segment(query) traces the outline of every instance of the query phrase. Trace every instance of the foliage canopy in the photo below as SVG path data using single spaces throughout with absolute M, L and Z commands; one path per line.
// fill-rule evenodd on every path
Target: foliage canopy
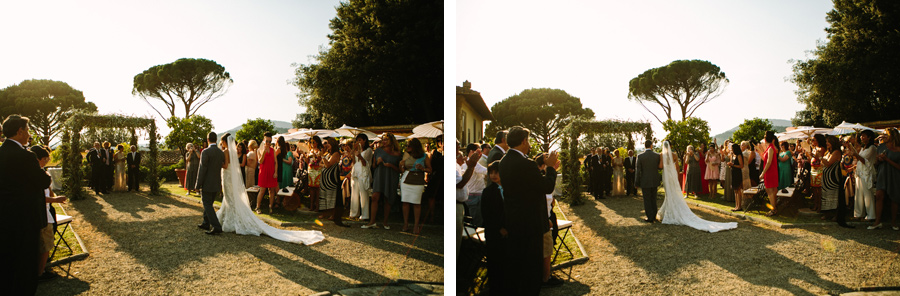
M 73 88 L 64 82 L 44 79 L 24 80 L 18 84 L 0 90 L 0 119 L 12 114 L 19 114 L 30 118 L 29 128 L 39 136 L 36 140 L 42 145 L 49 146 L 52 140 L 57 139 L 63 130 L 62 126 L 68 118 L 77 111 L 94 112 L 98 109 L 93 102 L 86 102 L 82 92 Z
M 167 121 L 167 125 L 172 131 L 165 137 L 165 145 L 171 149 L 177 148 L 181 153 L 184 156 L 186 152 L 185 147 L 187 143 L 192 143 L 195 145 L 201 145 L 206 142 L 207 134 L 214 129 L 211 120 L 200 115 L 194 115 L 188 118 L 170 117 Z
M 582 107 L 581 100 L 560 89 L 538 88 L 532 88 L 507 98 L 497 103 L 490 108 L 494 119 L 487 127 L 486 134 L 493 135 L 498 131 L 507 129 L 514 126 L 522 126 L 531 130 L 533 138 L 541 144 L 542 151 L 548 152 L 551 146 L 560 140 L 559 132 L 574 119 L 590 119 L 594 117 L 594 113 L 591 109 Z
M 834 9 L 827 13 L 827 41 L 819 44 L 811 53 L 814 58 L 794 62 L 791 80 L 800 88 L 796 91 L 798 101 L 806 105 L 805 109 L 797 112 L 792 121 L 794 125 L 835 126 L 843 121 L 854 122 L 864 122 L 897 119 L 900 112 L 900 42 L 900 1 L 860 0 L 834 0 Z
M 274 125 L 271 120 L 267 120 L 260 118 L 255 119 L 248 119 L 246 123 L 242 124 L 241 129 L 236 132 L 235 138 L 239 140 L 255 140 L 259 143 L 263 136 L 266 132 L 270 132 L 273 134 L 277 133 Z
M 154 66 L 134 76 L 132 94 L 138 95 L 154 109 L 163 119 L 168 120 L 168 118 L 149 102 L 151 98 L 162 101 L 169 112 L 169 117 L 175 117 L 175 111 L 178 104 L 184 107 L 184 119 L 194 115 L 200 107 L 224 95 L 233 82 L 229 73 L 225 71 L 225 68 L 214 61 L 205 59 L 181 58 L 172 63 Z
M 299 105 L 306 107 L 306 112 L 297 116 L 294 127 L 336 127 L 346 124 L 353 126 L 389 125 L 436 121 L 443 118 L 443 1 L 375 0 L 352 0 L 339 3 L 337 15 L 330 23 L 329 47 L 318 54 L 313 63 L 297 66 L 295 84 L 299 89 Z
M 673 120 L 674 108 L 681 112 L 681 120 L 685 120 L 693 114 L 697 108 L 721 95 L 729 81 L 724 72 L 716 65 L 704 60 L 676 60 L 667 65 L 657 68 L 650 69 L 632 79 L 629 83 L 629 100 L 637 101 L 661 123 L 665 122 L 650 110 L 647 104 L 660 106 L 668 120 Z
M 691 117 L 681 121 L 667 120 L 663 125 L 663 127 L 668 133 L 664 140 L 668 141 L 673 150 L 678 152 L 683 153 L 688 145 L 698 145 L 701 143 L 708 143 L 712 140 L 710 138 L 708 122 L 699 118 Z
M 739 143 L 741 141 L 754 139 L 758 141 L 764 138 L 766 131 L 774 130 L 774 126 L 766 119 L 758 118 L 746 119 L 738 126 L 738 130 L 734 132 L 732 138 L 733 142 Z

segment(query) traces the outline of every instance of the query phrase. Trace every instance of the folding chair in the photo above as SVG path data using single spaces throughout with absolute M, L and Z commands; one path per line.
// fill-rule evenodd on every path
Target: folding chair
M 71 252 L 69 253 L 74 253 L 71 247 L 68 243 L 63 237 L 69 227 L 70 223 L 72 222 L 73 218 L 72 216 L 62 215 L 56 214 L 57 227 L 53 229 L 55 233 L 59 237 L 55 244 L 54 248 L 52 252 L 48 258 L 53 258 L 61 242 L 65 245 L 65 247 Z M 59 226 L 63 226 L 63 230 L 59 232 Z
M 574 257 L 573 253 L 569 247 L 565 242 L 565 238 L 566 239 L 574 222 L 566 220 L 561 220 L 557 219 L 557 223 L 560 234 L 557 238 L 559 240 L 559 244 L 556 247 L 551 262 L 555 262 L 555 261 L 559 254 L 562 248 L 565 248 L 568 253 Z
M 469 276 L 474 276 L 472 285 L 468 287 L 468 292 L 481 291 L 488 281 L 487 273 L 479 271 L 486 270 L 487 266 L 486 257 L 487 254 L 484 233 L 484 228 L 479 228 L 473 224 L 471 216 L 465 216 L 463 224 L 463 232 L 464 238 L 463 242 L 465 249 L 461 248 L 460 254 L 458 254 L 458 260 L 462 259 L 461 263 L 468 263 L 464 265 L 458 265 L 463 274 Z M 466 281 L 461 279 L 460 282 Z
M 752 195 L 748 204 L 745 208 L 745 211 L 752 211 L 754 206 L 758 206 L 756 210 L 758 214 L 762 214 L 762 210 L 759 209 L 759 207 L 763 207 L 768 201 L 767 194 L 765 190 L 765 183 L 761 180 L 759 184 L 755 189 L 756 193 Z

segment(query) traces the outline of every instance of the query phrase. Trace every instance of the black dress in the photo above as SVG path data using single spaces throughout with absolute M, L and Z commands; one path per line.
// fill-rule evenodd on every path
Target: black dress
M 742 169 L 732 165 L 731 170 L 732 177 L 731 178 L 732 188 L 741 188 L 743 184 Z M 732 161 L 733 165 L 740 165 L 740 161 L 743 157 L 743 155 L 736 155 L 732 157 Z M 745 161 L 744 166 L 748 165 Z

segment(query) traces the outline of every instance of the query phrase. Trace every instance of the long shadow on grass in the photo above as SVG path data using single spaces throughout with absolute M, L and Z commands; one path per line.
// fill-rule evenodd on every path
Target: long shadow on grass
M 195 226 L 201 221 L 199 204 L 189 203 L 169 196 L 109 195 L 100 197 L 90 196 L 84 200 L 72 202 L 72 206 L 82 214 L 80 218 L 94 226 L 97 231 L 105 233 L 116 242 L 116 248 L 132 256 L 142 264 L 162 274 L 167 274 L 177 270 L 187 263 L 196 265 L 205 258 L 215 257 L 227 253 L 247 252 L 279 269 L 282 276 L 303 286 L 315 290 L 327 290 L 333 287 L 352 285 L 345 280 L 322 272 L 320 268 L 331 270 L 351 279 L 366 283 L 389 282 L 387 277 L 364 268 L 360 268 L 314 249 L 320 245 L 304 246 L 280 241 L 264 236 L 242 236 L 230 233 L 214 236 L 207 236 Z M 110 218 L 106 211 L 123 209 L 134 215 L 141 211 L 145 211 L 152 206 L 197 209 L 196 215 L 168 217 L 149 221 L 123 222 Z M 319 268 L 289 259 L 268 250 L 272 245 L 310 261 Z M 339 229 L 332 233 L 326 232 L 326 241 L 319 244 L 323 247 L 328 247 L 328 236 L 351 237 L 351 231 Z M 102 199 L 111 205 L 112 209 L 108 209 L 97 200 Z
M 626 257 L 642 268 L 660 279 L 668 278 L 682 268 L 708 261 L 726 270 L 747 282 L 757 285 L 783 289 L 795 295 L 814 295 L 791 282 L 794 278 L 828 290 L 850 291 L 845 286 L 820 278 L 816 271 L 769 249 L 768 246 L 783 242 L 794 240 L 795 238 L 746 223 L 740 223 L 737 229 L 716 233 L 707 233 L 684 226 L 666 225 L 655 223 L 630 226 L 612 225 L 604 215 L 619 215 L 640 221 L 645 218 L 642 213 L 643 205 L 641 197 L 634 198 L 615 198 L 603 200 L 602 204 L 614 212 L 601 215 L 599 202 L 595 200 L 587 200 L 585 205 L 570 208 L 582 219 L 583 224 L 592 230 L 597 236 L 606 238 L 615 248 L 614 254 Z M 734 219 L 723 218 L 695 210 L 696 214 L 705 219 L 722 222 L 734 221 Z M 753 250 L 745 252 L 741 250 Z
M 90 284 L 75 277 L 70 275 L 69 277 L 61 278 L 51 281 L 40 283 L 38 285 L 37 291 L 35 295 L 71 295 L 80 294 L 89 290 L 90 290 Z M 59 272 L 59 270 L 55 270 L 55 272 Z

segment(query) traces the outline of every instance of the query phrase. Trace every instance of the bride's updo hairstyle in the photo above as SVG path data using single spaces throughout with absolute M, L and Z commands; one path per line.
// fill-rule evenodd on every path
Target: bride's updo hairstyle
M 226 134 L 222 135 L 221 141 L 223 144 L 223 146 L 227 146 L 228 140 L 229 137 L 231 136 L 230 133 L 224 133 Z

